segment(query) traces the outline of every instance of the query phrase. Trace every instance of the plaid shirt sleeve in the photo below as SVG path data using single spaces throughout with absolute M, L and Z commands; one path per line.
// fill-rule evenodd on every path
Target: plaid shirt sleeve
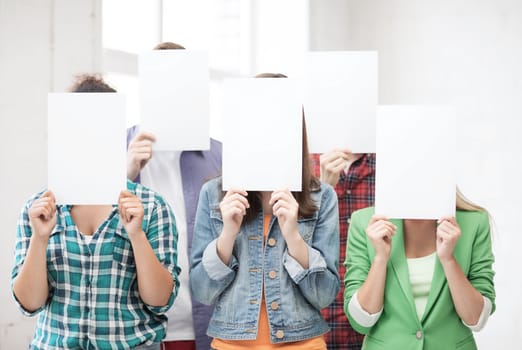
M 14 282 L 20 271 L 20 270 L 24 263 L 32 234 L 32 230 L 30 224 L 28 212 L 33 202 L 42 195 L 43 191 L 30 198 L 23 207 L 17 223 L 17 227 L 15 249 L 15 260 L 11 275 L 11 289 L 14 300 L 23 314 L 27 316 L 34 316 L 44 309 L 45 305 L 34 311 L 29 311 L 23 307 L 17 298 L 14 292 Z
M 169 205 L 159 196 L 155 195 L 154 203 L 148 224 L 146 234 L 153 250 L 158 259 L 172 275 L 174 286 L 167 305 L 161 307 L 153 306 L 145 304 L 150 311 L 156 314 L 164 314 L 173 304 L 179 288 L 179 281 L 178 276 L 180 272 L 180 268 L 177 264 L 177 233 L 174 215 Z

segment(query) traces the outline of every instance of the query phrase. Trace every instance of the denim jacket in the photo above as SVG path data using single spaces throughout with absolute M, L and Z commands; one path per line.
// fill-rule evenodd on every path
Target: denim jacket
M 311 194 L 318 209 L 312 218 L 298 218 L 298 229 L 304 240 L 308 244 L 309 268 L 305 269 L 288 254 L 287 247 L 276 218 L 272 216 L 265 244 L 263 237 L 263 212 L 250 223 L 242 225 L 234 245 L 230 263 L 226 266 L 217 255 L 216 242 L 223 228 L 223 223 L 219 207 L 221 199 L 221 178 L 208 181 L 201 190 L 192 244 L 190 282 L 191 291 L 196 299 L 205 304 L 216 304 L 207 332 L 208 336 L 231 340 L 256 340 L 262 294 L 264 289 L 272 344 L 304 340 L 326 333 L 329 329 L 319 310 L 329 305 L 334 299 L 340 288 L 340 281 L 337 269 L 339 254 L 338 206 L 335 193 L 331 187 L 325 184 Z

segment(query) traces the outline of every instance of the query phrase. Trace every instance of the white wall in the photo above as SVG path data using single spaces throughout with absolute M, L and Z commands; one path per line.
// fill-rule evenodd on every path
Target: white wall
M 32 337 L 35 319 L 23 317 L 11 299 L 10 282 L 17 217 L 24 202 L 31 194 L 43 188 L 46 184 L 46 115 L 47 93 L 51 91 L 64 91 L 72 84 L 74 74 L 99 71 L 101 56 L 100 0 L 0 0 L 0 206 L 0 220 L 3 229 L 0 247 L 0 304 L 2 308 L 0 315 L 0 349 L 25 349 Z
M 458 147 L 461 162 L 458 169 L 460 186 L 468 197 L 489 209 L 495 221 L 496 231 L 494 238 L 497 302 L 497 310 L 484 330 L 476 335 L 480 349 L 520 349 L 522 342 L 522 276 L 518 268 L 522 239 L 519 221 L 522 205 L 520 199 L 522 195 L 522 66 L 522 2 L 514 0 L 437 0 L 367 0 L 363 1 L 347 0 L 326 1 L 311 0 L 311 50 L 349 49 L 354 50 L 379 50 L 379 99 L 381 104 L 451 104 L 457 107 L 459 140 Z M 433 159 L 443 166 L 444 159 Z

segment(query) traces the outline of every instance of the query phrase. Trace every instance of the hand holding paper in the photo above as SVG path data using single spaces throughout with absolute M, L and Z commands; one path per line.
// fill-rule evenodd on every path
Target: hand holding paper
M 131 239 L 135 236 L 143 232 L 142 225 L 143 218 L 144 214 L 144 209 L 140 199 L 133 194 L 128 191 L 121 191 L 118 202 L 118 207 L 120 218 L 125 229 L 127 233 Z
M 346 162 L 350 159 L 351 151 L 347 149 L 334 149 L 334 150 L 324 153 L 320 157 L 321 176 L 321 181 L 325 182 L 333 186 L 337 184 L 339 180 L 341 171 L 346 167 Z
M 132 181 L 136 178 L 147 163 L 152 157 L 152 145 L 156 140 L 155 136 L 151 133 L 145 132 L 140 132 L 131 142 L 128 149 L 127 156 L 127 178 Z
M 51 191 L 48 190 L 39 198 L 34 201 L 29 211 L 29 217 L 30 223 L 35 235 L 43 239 L 48 239 L 56 223 L 56 203 L 54 195 Z

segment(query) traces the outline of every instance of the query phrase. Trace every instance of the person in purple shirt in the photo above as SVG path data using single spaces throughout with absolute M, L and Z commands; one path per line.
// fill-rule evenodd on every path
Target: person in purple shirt
M 175 216 L 178 233 L 178 263 L 182 270 L 179 276 L 180 286 L 177 298 L 173 306 L 167 314 L 169 319 L 166 336 L 162 344 L 162 349 L 169 350 L 173 349 L 180 350 L 209 349 L 211 339 L 205 334 L 214 307 L 201 304 L 192 298 L 189 288 L 189 262 L 197 204 L 201 187 L 208 180 L 219 175 L 221 171 L 222 157 L 222 144 L 216 140 L 210 139 L 210 149 L 203 151 L 169 151 L 153 152 L 152 147 L 156 139 L 154 135 L 145 131 L 139 132 L 138 127 L 134 126 L 128 130 L 127 138 L 128 142 L 128 152 L 127 175 L 130 180 L 136 181 L 162 194 L 172 208 Z M 158 45 L 153 49 L 185 49 L 181 45 L 167 42 Z

